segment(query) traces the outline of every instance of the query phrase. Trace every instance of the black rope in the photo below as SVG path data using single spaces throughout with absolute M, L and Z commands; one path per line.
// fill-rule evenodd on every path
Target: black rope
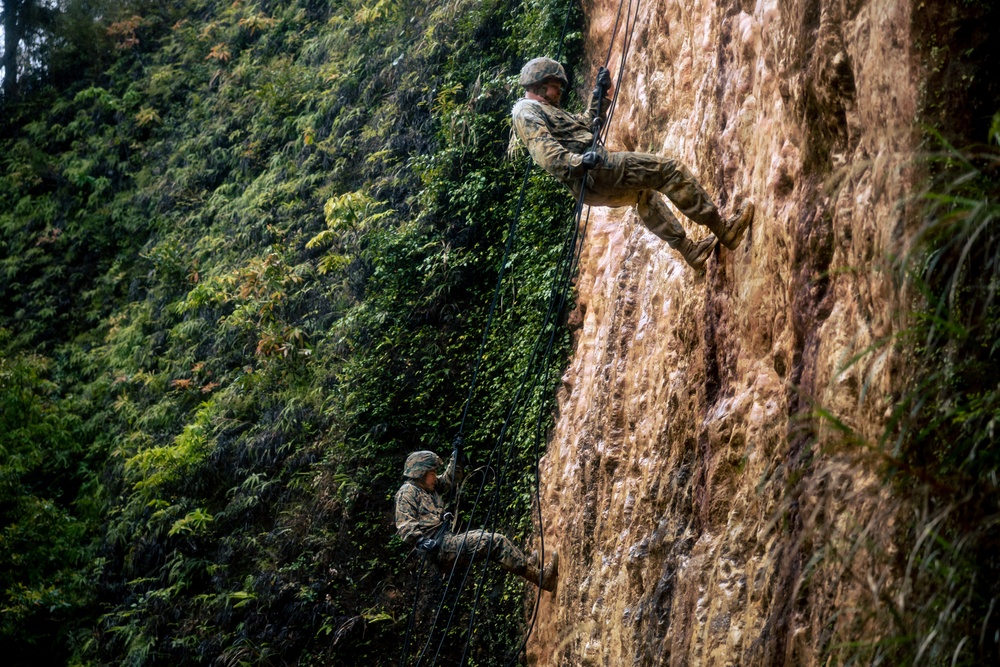
M 543 388 L 547 385 L 539 380 L 548 377 L 555 337 L 557 330 L 552 321 L 561 313 L 566 301 L 566 287 L 572 274 L 572 266 L 579 235 L 579 226 L 574 224 L 572 233 L 566 244 L 566 250 L 550 294 L 550 304 L 521 385 L 530 387 L 524 394 L 529 400 L 539 387 Z M 466 636 L 466 645 L 460 665 L 464 664 L 475 616 L 485 580 L 483 575 L 478 582 L 476 594 L 470 609 L 469 632 Z M 508 439 L 507 456 L 503 457 L 505 470 L 512 456 L 516 435 L 520 430 L 522 420 L 527 413 L 521 413 L 513 435 Z M 540 504 L 540 496 L 537 463 L 537 447 L 534 459 L 536 506 Z M 549 333 L 548 340 L 543 353 L 539 354 L 540 344 L 545 338 L 546 329 Z M 544 546 L 542 541 L 540 555 L 542 563 L 539 567 L 544 567 Z M 495 493 L 490 514 L 495 510 L 498 497 Z M 544 371 L 538 372 L 538 358 L 542 360 Z M 493 545 L 488 546 L 487 561 Z M 505 437 L 507 433 L 502 433 L 501 440 Z M 539 422 L 543 412 L 539 411 Z M 540 587 L 537 594 L 540 600 Z M 526 384 L 530 377 L 530 384 Z M 514 416 L 510 414 L 508 419 Z
M 488 458 L 488 467 L 504 443 L 508 430 L 520 404 L 523 388 L 530 385 L 530 389 L 523 394 L 528 405 L 538 386 L 547 387 L 551 378 L 552 355 L 557 329 L 551 319 L 562 312 L 568 299 L 569 285 L 578 265 L 582 249 L 581 238 L 585 237 L 589 216 L 581 229 L 581 223 L 586 184 L 585 174 L 575 207 L 574 222 L 565 251 L 556 272 L 548 309 L 522 379 L 501 429 L 501 433 Z M 506 267 L 520 218 L 531 168 L 530 161 L 526 168 L 510 228 L 468 395 L 463 410 L 457 444 L 463 432 L 496 309 Z M 533 455 L 534 493 L 539 525 L 539 571 L 543 570 L 545 563 L 544 530 L 541 509 L 539 464 L 544 411 L 540 410 L 536 419 Z M 467 658 L 477 609 L 488 570 L 483 568 L 471 607 L 467 633 L 460 664 L 464 665 Z M 418 667 L 425 655 L 448 597 L 458 565 L 457 557 L 452 567 L 427 640 L 417 660 Z M 433 661 L 435 665 L 453 620 L 459 598 L 473 566 L 472 558 L 468 560 L 455 595 L 455 603 L 443 630 Z M 502 488 L 525 412 L 518 417 L 497 475 L 496 488 Z M 627 54 L 634 34 L 639 5 L 637 0 L 634 17 L 630 0 L 625 22 L 627 34 L 619 67 L 619 83 L 623 74 Z M 540 605 L 541 591 L 539 586 L 528 631 L 512 659 L 512 665 L 523 650 L 532 633 Z M 592 149 L 596 147 L 610 123 L 620 88 L 616 88 L 605 125 L 595 129 Z M 499 499 L 499 492 L 493 491 L 483 530 L 487 533 Z M 620 0 L 616 22 L 604 67 L 609 63 L 625 0 Z M 547 328 L 550 333 L 542 355 L 543 369 L 537 373 L 538 350 Z M 472 517 L 476 514 L 485 489 L 486 479 L 484 475 L 471 511 Z M 561 56 L 571 9 L 567 9 L 559 45 L 557 59 Z M 411 615 L 401 665 L 405 659 L 414 622 Z M 491 539 L 484 561 L 488 561 L 493 547 Z M 459 553 L 465 552 L 464 540 Z
M 542 435 L 543 415 L 540 411 L 536 419 L 534 444 L 535 502 L 540 527 L 539 534 L 539 572 L 544 571 L 545 561 L 545 551 L 544 532 L 542 523 L 540 492 L 540 476 L 539 465 Z M 511 660 L 507 663 L 507 667 L 513 665 L 524 650 L 534 628 L 540 607 L 541 589 L 537 588 L 535 595 L 535 600 L 527 630 L 518 649 L 513 654 Z M 554 345 L 555 337 L 554 328 L 548 342 L 542 386 L 548 386 L 551 376 L 551 350 Z M 582 247 L 582 243 L 577 243 L 574 255 L 568 275 L 570 277 L 574 274 L 578 265 Z M 563 291 L 558 311 L 562 310 L 568 297 L 568 279 Z M 584 239 L 589 225 L 589 212 L 579 237 Z
M 510 461 L 513 459 L 512 452 L 524 414 L 518 414 L 522 396 L 531 396 L 534 392 L 539 375 L 536 371 L 536 359 L 539 355 L 540 345 L 555 313 L 557 304 L 565 303 L 565 298 L 559 299 L 559 294 L 565 292 L 558 287 L 563 283 L 562 276 L 567 274 L 567 260 L 573 257 L 572 248 L 579 230 L 579 226 L 574 224 L 567 249 L 559 263 L 553 288 L 550 294 L 550 304 L 538 336 L 529 357 L 524 374 L 509 408 L 498 439 L 490 453 L 488 460 L 490 465 L 504 443 L 508 444 L 506 455 L 499 457 L 501 461 L 496 483 L 498 488 L 502 488 Z M 484 521 L 484 531 L 491 532 L 485 526 L 489 526 L 493 518 L 499 498 L 499 494 L 493 493 Z M 474 619 L 486 573 L 485 568 L 477 585 L 477 593 L 470 608 L 470 619 Z M 463 589 L 474 564 L 470 558 L 466 563 L 458 591 Z M 474 516 L 482 499 L 484 488 L 481 485 L 470 513 Z M 458 563 L 457 559 L 452 568 L 443 599 L 447 597 Z M 445 633 L 450 627 L 454 618 L 454 607 L 445 626 Z M 435 657 L 435 663 L 441 649 L 445 638 L 443 633 Z M 516 415 L 518 420 L 512 431 L 513 435 L 508 438 L 510 427 Z M 488 561 L 493 547 L 492 541 L 488 546 L 485 561 Z M 464 551 L 468 537 L 464 535 L 460 551 Z M 583 205 L 578 203 L 576 220 Z M 469 634 L 462 655 L 467 651 Z M 422 661 L 423 652 L 417 664 Z M 530 387 L 527 392 L 524 387 Z
M 582 180 L 574 218 L 574 233 L 570 246 L 572 256 L 558 290 L 560 302 L 555 312 L 562 312 L 569 293 L 569 283 L 578 266 L 582 251 L 582 243 L 577 243 L 578 238 L 585 238 L 589 222 L 589 212 L 581 230 L 580 225 L 586 182 L 586 175 Z M 535 501 L 539 525 L 539 570 L 543 571 L 545 562 L 544 532 L 541 510 L 539 465 L 542 435 L 543 415 L 540 411 L 536 419 L 534 445 Z M 634 35 L 641 0 L 636 0 L 635 10 L 633 15 L 631 0 L 626 15 L 626 37 L 623 47 L 614 96 L 603 129 L 605 133 L 610 124 L 620 88 L 624 68 Z M 513 654 L 508 667 L 514 664 L 524 649 L 533 631 L 540 605 L 542 589 L 538 588 L 528 629 L 518 649 Z M 554 345 L 556 331 L 553 327 L 544 356 L 545 362 L 543 387 L 548 386 L 550 378 L 552 356 L 551 351 Z M 624 2 L 620 0 L 616 22 L 605 63 L 606 68 L 609 62 Z M 596 148 L 599 132 L 595 132 L 592 150 Z
M 504 275 L 519 223 L 532 165 L 529 161 L 525 169 L 519 193 L 518 200 L 508 233 L 504 254 L 501 260 L 496 284 L 479 349 L 475 366 L 468 393 L 463 408 L 456 443 L 461 443 L 468 414 L 474 393 L 489 334 L 495 314 Z M 572 6 L 568 5 L 565 14 L 558 44 L 556 58 L 557 62 L 561 58 L 569 23 L 569 18 L 572 13 Z M 457 523 L 460 494 L 456 494 L 454 506 L 454 514 Z
M 501 462 L 497 479 L 497 488 L 502 488 L 510 463 L 513 459 L 512 453 L 522 421 L 527 414 L 518 411 L 523 396 L 531 396 L 534 392 L 539 378 L 536 363 L 544 333 L 553 318 L 559 290 L 557 280 L 550 295 L 550 304 L 538 337 L 529 356 L 528 364 L 509 408 L 498 439 L 490 453 L 489 461 L 499 454 L 502 446 L 507 443 L 507 450 L 503 456 L 498 456 Z M 470 630 L 475 616 L 487 572 L 485 568 L 477 584 L 477 591 L 470 609 Z M 489 526 L 492 522 L 500 496 L 495 492 L 491 497 L 483 526 Z M 470 559 L 465 566 L 460 587 L 460 591 L 464 587 L 474 564 Z M 559 264 L 560 268 L 556 274 L 559 278 L 565 271 L 566 257 L 572 255 L 564 255 Z M 483 495 L 481 487 L 471 513 L 475 515 Z M 485 561 L 489 560 L 493 546 L 492 540 L 488 546 Z M 450 627 L 454 615 L 454 608 L 446 626 Z M 468 638 L 463 651 L 463 657 L 468 649 Z M 437 651 L 443 647 L 443 636 Z M 464 551 L 465 544 L 464 540 L 460 550 Z M 468 540 L 467 534 L 463 539 Z
M 621 87 L 620 85 L 624 72 L 628 51 L 630 50 L 638 17 L 639 8 L 641 0 L 636 0 L 636 5 L 634 15 L 632 12 L 631 6 L 632 0 L 629 0 L 629 5 L 626 15 L 626 37 L 623 43 L 623 47 L 616 80 L 619 85 L 615 86 L 615 91 L 609 108 L 607 120 L 602 130 L 602 143 L 604 142 L 617 106 L 617 101 Z M 611 51 L 613 44 L 612 39 L 605 63 L 605 68 L 610 61 Z M 623 2 L 620 1 L 619 10 L 619 15 Z M 631 28 L 628 27 L 631 21 Z
M 530 388 L 526 396 L 532 396 L 539 385 L 539 378 L 549 379 L 554 343 L 557 330 L 552 319 L 562 313 L 568 298 L 568 287 L 579 259 L 582 215 L 585 192 L 585 179 L 584 175 L 574 212 L 574 220 L 559 268 L 556 272 L 553 287 L 550 293 L 550 304 L 529 359 L 525 373 L 509 412 L 505 427 L 509 422 L 518 403 L 521 391 L 530 377 Z M 544 568 L 544 527 L 541 516 L 540 486 L 538 466 L 540 436 L 539 431 L 543 415 L 540 410 L 537 420 L 534 463 L 535 483 L 535 504 L 538 508 L 540 545 L 540 568 Z M 465 663 L 475 615 L 485 579 L 485 573 L 479 580 L 475 597 L 470 609 L 469 631 L 466 636 L 466 643 L 461 664 Z M 540 343 L 545 339 L 545 330 L 549 331 L 545 352 L 541 354 L 544 369 L 539 373 L 536 365 Z M 599 106 L 596 110 L 595 124 L 591 149 L 595 149 L 599 140 Z M 509 462 L 520 424 L 509 441 L 508 456 L 504 457 L 504 470 Z M 525 644 L 534 625 L 535 612 L 533 613 L 531 626 L 519 649 L 514 655 L 515 660 Z M 535 607 L 536 612 L 540 604 L 541 589 L 537 588 Z M 496 493 L 487 519 L 491 518 L 497 499 Z M 502 442 L 507 433 L 502 428 L 498 447 Z M 492 541 L 487 549 L 487 561 L 492 548 Z M 541 382 L 542 387 L 548 386 L 546 382 Z M 604 96 L 598 95 L 598 100 Z
M 489 332 L 491 328 L 498 300 L 507 263 L 519 223 L 526 191 L 532 166 L 530 162 L 526 166 L 519 193 L 518 200 L 508 233 L 504 254 L 500 264 L 496 285 L 480 345 L 476 363 L 469 389 L 463 409 L 458 432 L 460 438 L 463 434 L 466 421 L 484 354 Z M 569 22 L 569 17 L 573 13 L 569 5 L 564 17 L 557 49 L 556 61 L 561 59 Z
M 623 1 L 619 0 L 619 5 L 616 16 L 615 24 L 613 28 L 612 35 L 609 41 L 608 48 L 604 63 L 604 67 L 606 67 L 610 61 L 614 43 L 617 36 L 617 32 L 620 24 L 621 14 L 623 7 Z
M 530 163 L 525 170 L 514 215 L 509 228 L 504 252 L 500 265 L 497 282 L 493 295 L 477 357 L 477 360 L 463 410 L 458 432 L 458 438 L 463 435 L 467 416 L 477 381 L 479 372 L 484 356 L 485 348 L 494 317 L 508 260 L 513 244 L 523 205 L 530 174 L 531 166 Z
M 414 626 L 419 598 L 421 580 L 423 572 L 426 566 L 426 559 L 421 557 L 421 563 L 418 571 L 415 589 L 414 601 L 409 618 L 403 647 L 400 659 L 400 667 L 405 667 L 405 659 L 409 648 L 409 644 Z

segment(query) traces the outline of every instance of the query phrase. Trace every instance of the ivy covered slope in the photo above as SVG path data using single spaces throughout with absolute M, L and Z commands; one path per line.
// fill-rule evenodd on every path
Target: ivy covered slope
M 533 54 L 555 54 L 565 9 L 534 1 L 297 0 L 287 1 L 178 0 L 127 4 L 118 14 L 97 16 L 107 66 L 59 73 L 4 109 L 0 145 L 0 388 L 0 559 L 0 650 L 16 663 L 129 664 L 397 664 L 402 647 L 417 565 L 394 535 L 392 501 L 406 452 L 426 447 L 448 454 L 469 386 L 526 160 L 506 157 L 516 69 Z M 492 447 L 542 321 L 563 236 L 572 218 L 572 199 L 538 173 L 532 175 L 465 433 L 473 463 Z M 523 630 L 522 589 L 497 586 L 479 611 L 471 664 L 500 664 Z M 514 513 L 505 530 L 522 541 L 530 529 L 531 451 L 527 436 L 515 441 L 514 484 L 503 490 Z M 545 415 L 552 407 L 536 399 L 532 409 Z

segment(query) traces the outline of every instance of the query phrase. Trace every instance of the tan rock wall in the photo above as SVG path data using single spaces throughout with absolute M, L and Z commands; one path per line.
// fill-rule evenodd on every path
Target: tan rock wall
M 664 152 L 685 161 L 727 212 L 749 198 L 758 205 L 757 219 L 738 250 L 718 249 L 705 274 L 697 275 L 644 228 L 630 209 L 592 210 L 578 281 L 581 324 L 562 392 L 557 426 L 542 465 L 546 543 L 561 551 L 561 583 L 555 596 L 545 595 L 528 651 L 538 665 L 820 665 L 838 637 L 884 632 L 862 612 L 866 599 L 891 586 L 891 532 L 898 509 L 881 491 L 870 465 L 828 423 L 807 415 L 820 406 L 864 438 L 877 438 L 893 394 L 896 362 L 884 347 L 855 357 L 899 329 L 899 298 L 887 257 L 905 236 L 901 203 L 907 195 L 917 97 L 908 2 L 888 0 L 765 0 L 753 1 L 643 0 L 608 142 L 609 148 Z M 607 50 L 618 2 L 588 1 L 590 58 L 599 65 Z M 700 238 L 707 231 L 685 220 L 690 235 Z M 619 36 L 610 61 L 615 72 L 622 44 Z

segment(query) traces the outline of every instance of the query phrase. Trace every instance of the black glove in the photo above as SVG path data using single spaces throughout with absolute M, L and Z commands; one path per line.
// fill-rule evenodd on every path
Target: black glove
M 468 464 L 468 458 L 465 453 L 464 448 L 464 441 L 461 435 L 457 435 L 454 439 L 453 444 L 453 456 L 459 469 L 465 469 Z
M 416 550 L 422 555 L 431 555 L 436 552 L 440 546 L 440 542 L 434 538 L 426 537 L 421 537 L 415 545 Z
M 581 167 L 588 170 L 592 169 L 601 164 L 602 160 L 600 153 L 593 151 L 589 151 L 581 155 Z
M 611 86 L 612 81 L 610 73 L 608 69 L 601 67 L 598 71 L 596 81 L 596 85 L 606 92 Z

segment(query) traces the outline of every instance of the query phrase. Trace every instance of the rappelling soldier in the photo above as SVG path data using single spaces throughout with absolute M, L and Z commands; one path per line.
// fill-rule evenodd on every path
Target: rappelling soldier
M 410 453 L 405 462 L 403 474 L 405 481 L 395 495 L 395 523 L 402 541 L 437 564 L 442 571 L 450 571 L 456 560 L 465 565 L 470 560 L 479 561 L 487 557 L 505 570 L 521 577 L 547 591 L 554 591 L 557 583 L 558 553 L 545 554 L 547 562 L 543 570 L 539 570 L 536 553 L 528 557 L 501 534 L 478 529 L 456 534 L 451 532 L 441 494 L 447 493 L 460 479 L 461 472 L 457 463 L 457 449 L 453 454 L 443 475 L 437 475 L 443 461 L 433 452 L 424 450 Z
M 746 202 L 739 213 L 727 220 L 723 218 L 705 190 L 682 163 L 660 155 L 634 152 L 611 152 L 600 146 L 594 147 L 594 116 L 605 122 L 610 101 L 606 93 L 612 88 L 610 75 L 604 67 L 598 71 L 597 84 L 606 94 L 601 98 L 595 94 L 586 113 L 571 116 L 559 107 L 563 89 L 568 83 L 564 69 L 558 62 L 549 58 L 536 58 L 523 65 L 519 82 L 525 89 L 525 96 L 514 105 L 512 112 L 514 130 L 536 163 L 579 196 L 579 189 L 584 175 L 587 181 L 584 202 L 592 206 L 635 206 L 639 218 L 648 229 L 679 252 L 692 267 L 700 270 L 718 241 L 729 249 L 735 249 L 754 216 L 754 204 Z M 661 193 L 691 220 L 708 228 L 713 233 L 697 242 L 688 238 L 683 227 L 663 200 Z

